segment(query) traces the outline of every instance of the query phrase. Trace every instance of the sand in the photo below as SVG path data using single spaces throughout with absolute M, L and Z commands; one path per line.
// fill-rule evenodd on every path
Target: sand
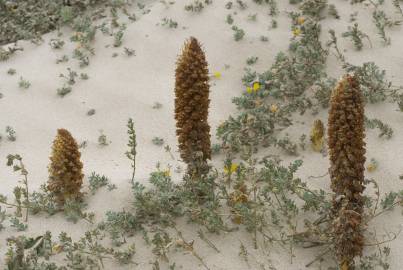
M 279 1 L 278 29 L 269 29 L 271 19 L 266 8 L 247 0 L 248 10 L 226 9 L 224 1 L 216 0 L 199 13 L 195 14 L 184 10 L 184 5 L 190 1 L 178 0 L 171 6 L 158 1 L 147 1 L 149 13 L 144 15 L 134 6 L 133 11 L 140 16 L 136 22 L 128 24 L 121 48 L 106 47 L 114 41 L 98 32 L 94 46 L 96 55 L 92 57 L 89 67 L 80 70 L 75 60 L 56 65 L 56 58 L 64 54 L 71 55 L 73 44 L 68 42 L 69 30 L 63 30 L 66 46 L 60 51 L 51 49 L 48 42 L 56 33 L 45 34 L 42 46 L 20 41 L 24 50 L 5 62 L 0 62 L 0 91 L 4 96 L 0 101 L 0 130 L 4 137 L 4 129 L 8 124 L 17 131 L 17 140 L 11 143 L 4 138 L 0 145 L 0 193 L 10 195 L 20 177 L 4 164 L 9 153 L 21 154 L 29 173 L 30 189 L 34 190 L 47 180 L 50 148 L 58 128 L 67 128 L 79 142 L 87 141 L 87 147 L 82 149 L 82 159 L 86 176 L 94 171 L 107 176 L 118 189 L 111 191 L 103 190 L 88 198 L 89 211 L 95 212 L 97 221 L 102 220 L 106 210 L 119 210 L 130 208 L 132 197 L 130 186 L 130 161 L 126 158 L 127 142 L 126 124 L 129 117 L 133 118 L 137 134 L 137 161 L 136 180 L 145 184 L 158 161 L 163 169 L 171 166 L 174 180 L 179 182 L 182 174 L 173 171 L 178 166 L 184 167 L 177 151 L 173 113 L 174 103 L 174 74 L 176 58 L 185 40 L 192 35 L 201 41 L 205 50 L 211 73 L 220 72 L 222 76 L 211 80 L 211 106 L 209 120 L 212 127 L 212 140 L 216 143 L 215 132 L 218 125 L 237 110 L 230 100 L 246 90 L 241 81 L 248 56 L 258 56 L 258 61 L 252 68 L 261 72 L 271 66 L 278 51 L 286 50 L 292 36 L 287 12 L 296 9 L 285 1 Z M 348 61 L 354 64 L 373 61 L 388 72 L 388 79 L 397 85 L 403 85 L 403 38 L 401 25 L 387 31 L 393 42 L 390 46 L 383 46 L 371 21 L 371 7 L 352 6 L 346 1 L 328 1 L 336 5 L 342 20 L 328 19 L 322 21 L 324 43 L 328 38 L 327 31 L 329 27 L 335 30 Z M 271 263 L 277 269 L 305 269 L 304 265 L 315 257 L 315 250 L 296 249 L 292 262 L 288 253 L 281 249 L 253 250 L 250 236 L 246 233 L 240 233 L 235 236 L 208 236 L 222 252 L 218 254 L 198 238 L 187 226 L 183 226 L 184 234 L 187 239 L 195 239 L 195 248 L 212 270 L 229 269 L 248 269 L 248 265 L 238 256 L 240 240 L 246 245 L 251 253 L 249 269 L 263 269 L 258 265 L 263 263 L 268 270 Z M 381 185 L 382 193 L 403 188 L 403 184 L 399 177 L 403 170 L 402 112 L 397 111 L 397 105 L 383 103 L 366 107 L 366 115 L 371 118 L 378 118 L 388 123 L 394 130 L 394 136 L 389 140 L 378 138 L 376 130 L 367 131 L 367 159 L 374 157 L 379 163 L 379 168 L 373 173 L 366 172 L 366 178 L 376 178 Z M 43 216 L 32 216 L 26 234 L 37 235 L 49 230 L 56 236 L 61 230 L 78 237 L 91 227 L 83 220 L 75 224 L 68 222 L 60 215 L 49 217 Z M 340 37 L 340 33 L 347 29 L 349 16 L 354 10 L 359 11 L 358 22 L 363 31 L 370 34 L 373 48 L 369 48 L 366 42 L 363 51 L 357 52 L 349 41 Z M 303 179 L 313 175 L 324 175 L 328 167 L 328 159 L 308 149 L 298 157 L 304 159 L 304 164 L 297 174 Z M 62 98 L 55 93 L 64 81 L 58 76 L 68 68 L 89 74 L 90 79 L 85 81 L 78 79 L 71 93 Z M 397 232 L 403 223 L 400 211 L 395 211 L 376 221 L 376 226 L 379 236 L 388 231 Z M 140 246 L 144 244 L 141 239 L 136 242 L 138 251 L 134 260 L 140 264 L 135 267 L 110 265 L 106 269 L 152 269 L 150 262 L 154 258 Z M 391 244 L 391 270 L 401 269 L 402 261 L 403 236 L 399 235 Z M 305 115 L 300 119 L 306 123 L 288 131 L 297 138 L 303 133 L 308 134 L 312 120 L 319 118 L 326 122 L 327 114 L 326 109 L 317 116 Z M 204 269 L 193 256 L 176 253 L 171 257 L 180 269 Z M 225 22 L 226 15 L 235 11 L 234 24 L 244 29 L 246 34 L 242 41 L 234 41 L 232 27 Z M 340 64 L 334 56 L 328 58 L 328 73 L 337 78 L 342 74 Z M 11 227 L 0 232 L 0 250 L 2 255 L 6 250 L 5 239 L 11 235 L 21 234 Z M 171 146 L 174 160 L 163 148 L 152 143 L 152 139 L 157 136 L 163 138 L 166 145 Z M 314 187 L 328 188 L 328 177 L 307 180 Z M 178 22 L 178 28 L 173 29 L 158 25 L 165 16 Z M 18 89 L 20 75 L 32 83 L 29 89 Z M 97 145 L 101 129 L 111 143 L 107 146 Z M 136 56 L 128 57 L 123 54 L 123 47 L 134 48 Z M 222 157 L 216 155 L 211 162 L 222 169 Z M 390 16 L 399 17 L 388 2 L 385 9 Z M 7 75 L 8 68 L 16 68 L 17 74 L 13 76 Z M 257 13 L 257 21 L 247 21 L 248 15 Z M 163 105 L 159 110 L 151 108 L 156 101 Z M 268 36 L 269 42 L 263 42 L 259 40 L 261 35 Z M 284 155 L 283 159 L 287 162 L 296 158 Z M 86 115 L 91 108 L 97 112 L 92 116 Z M 1 255 L 0 265 L 5 264 Z M 117 57 L 111 57 L 114 52 L 118 53 Z

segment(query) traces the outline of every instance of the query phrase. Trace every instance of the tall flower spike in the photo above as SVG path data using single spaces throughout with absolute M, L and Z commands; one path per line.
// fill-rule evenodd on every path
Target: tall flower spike
M 207 64 L 204 53 L 199 42 L 192 36 L 186 43 L 177 61 L 175 89 L 175 106 L 176 132 L 178 137 L 179 147 L 181 157 L 189 166 L 193 166 L 200 161 L 204 162 L 212 157 L 211 156 L 210 127 L 208 123 L 209 93 L 209 77 Z
M 328 143 L 330 154 L 330 166 L 331 187 L 334 193 L 333 206 L 333 228 L 334 232 L 336 253 L 342 270 L 349 270 L 354 269 L 354 257 L 362 254 L 364 240 L 361 227 L 363 208 L 364 172 L 365 155 L 364 106 L 362 94 L 359 85 L 358 81 L 354 76 L 347 75 L 339 82 L 332 95 L 328 123 Z
M 58 129 L 56 138 L 53 143 L 52 154 L 50 158 L 48 188 L 52 193 L 59 204 L 63 204 L 67 200 L 76 200 L 80 199 L 82 195 L 80 191 L 84 176 L 82 172 L 83 165 L 80 159 L 81 154 L 80 154 L 77 143 L 70 133 L 70 132 L 65 129 Z

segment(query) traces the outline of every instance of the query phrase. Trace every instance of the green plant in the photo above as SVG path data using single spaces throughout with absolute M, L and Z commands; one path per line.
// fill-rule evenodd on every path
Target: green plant
M 11 227 L 13 227 L 17 229 L 17 231 L 25 231 L 28 227 L 28 225 L 20 222 L 20 220 L 16 217 L 15 216 L 10 218 Z
M 357 50 L 361 50 L 363 46 L 362 39 L 365 38 L 369 41 L 370 45 L 371 43 L 369 37 L 369 36 L 358 29 L 358 25 L 356 22 L 353 27 L 349 26 L 348 29 L 348 31 L 343 33 L 342 36 L 347 38 L 348 36 L 352 40 Z
M 68 85 L 66 85 L 62 86 L 61 88 L 59 88 L 56 90 L 57 94 L 58 95 L 62 97 L 63 97 L 72 91 L 72 87 Z
M 380 120 L 378 119 L 370 119 L 366 117 L 365 116 L 364 120 L 366 127 L 370 128 L 371 129 L 378 128 L 380 131 L 379 135 L 377 136 L 381 137 L 385 136 L 388 140 L 389 139 L 391 138 L 393 134 L 393 130 L 391 127 Z
M 226 17 L 226 22 L 231 25 L 232 23 L 233 25 L 234 20 L 231 14 L 228 14 Z
M 176 28 L 178 27 L 178 23 L 170 18 L 169 19 L 165 17 L 165 18 L 162 19 L 162 21 L 161 25 L 163 26 L 167 26 L 169 28 Z
M 35 238 L 29 238 L 24 236 L 20 236 L 16 237 L 14 236 L 7 239 L 7 243 L 8 249 L 6 254 L 6 258 L 7 270 L 22 269 L 32 270 L 35 269 L 50 269 L 54 270 L 59 269 L 54 263 L 40 261 L 39 258 L 49 259 L 49 258 L 52 253 L 52 247 L 51 236 L 50 232 L 46 232 L 46 233 Z
M 68 74 L 68 75 L 61 74 L 58 76 L 65 79 L 67 84 L 70 85 L 72 85 L 76 83 L 75 79 L 77 78 L 75 77 L 79 77 L 78 76 L 77 72 L 76 72 L 72 70 L 70 69 L 72 68 L 67 68 Z
M 135 56 L 135 50 L 130 48 L 125 47 L 124 50 L 125 55 L 130 56 Z
M 330 4 L 329 6 L 328 4 L 328 14 L 336 19 L 340 19 L 340 17 L 337 10 L 335 5 L 334 4 Z
M 154 137 L 152 140 L 153 144 L 160 146 L 164 144 L 164 139 L 159 137 Z
M 104 133 L 103 130 L 99 130 L 100 134 L 98 137 L 98 144 L 101 146 L 107 146 L 112 142 L 110 141 L 109 141 L 107 137 Z
M 119 31 L 117 31 L 114 35 L 114 39 L 113 46 L 115 47 L 119 47 L 121 46 L 123 42 L 124 31 L 126 28 L 126 24 L 125 26 L 124 24 L 119 27 Z
M 23 78 L 24 77 L 20 77 L 19 83 L 18 84 L 20 88 L 24 89 L 28 89 L 31 85 L 31 83 Z
M 57 39 L 51 39 L 49 42 L 49 46 L 53 49 L 60 49 L 64 46 L 65 42 L 63 40 Z
M 399 0 L 392 0 L 392 2 L 395 8 L 397 9 L 398 13 L 400 13 L 400 14 L 403 18 L 403 10 L 399 2 Z
M 66 55 L 65 55 L 61 56 L 62 57 L 56 59 L 56 64 L 64 63 L 69 61 L 69 57 Z
M 303 0 L 300 6 L 299 7 L 303 14 L 306 15 L 310 16 L 316 19 L 320 19 L 320 16 L 322 11 L 327 5 L 327 0 Z
M 391 39 L 390 38 L 386 36 L 386 33 L 385 28 L 387 27 L 391 27 L 396 25 L 400 25 L 401 21 L 393 21 L 388 18 L 384 11 L 380 10 L 375 10 L 372 14 L 373 19 L 376 27 L 378 30 L 378 34 L 383 40 L 385 45 L 389 45 L 391 43 Z
M 16 133 L 14 129 L 10 126 L 6 126 L 6 130 L 5 130 L 7 134 L 7 139 L 10 141 L 16 141 Z
M 236 2 L 241 10 L 243 10 L 247 8 L 247 4 L 241 0 L 236 0 Z
M 108 178 L 106 176 L 97 174 L 98 173 L 92 172 L 90 176 L 88 177 L 89 183 L 89 188 L 93 195 L 99 188 L 106 186 L 112 187 L 111 186 L 111 185 Z
M 16 207 L 16 216 L 21 218 L 22 214 L 22 208 L 26 208 L 25 220 L 27 223 L 29 214 L 28 208 L 30 207 L 30 200 L 28 184 L 28 172 L 22 160 L 21 156 L 17 154 L 13 155 L 7 155 L 7 166 L 12 166 L 14 172 L 20 172 L 22 179 L 20 183 L 24 185 L 22 187 L 18 186 L 14 189 L 14 193 L 16 202 L 16 205 L 9 205 Z M 0 201 L 9 206 L 5 197 Z M 23 197 L 23 201 L 21 201 L 21 197 Z M 19 223 L 13 223 L 17 225 Z
M 16 70 L 12 68 L 11 68 L 7 70 L 7 74 L 11 75 L 15 75 L 16 74 Z
M 251 21 L 256 21 L 257 19 L 257 13 L 253 14 L 249 14 L 248 16 L 248 20 Z
M 126 152 L 126 156 L 127 156 L 130 161 L 131 159 L 132 165 L 131 163 L 132 171 L 131 181 L 134 186 L 134 181 L 136 166 L 136 153 L 137 155 L 136 148 L 137 145 L 136 140 L 136 135 L 134 125 L 132 118 L 129 118 L 127 125 L 128 130 L 127 131 L 127 132 L 129 136 L 129 141 L 127 146 L 129 147 L 129 151 Z
M 242 29 L 234 25 L 231 29 L 234 31 L 234 40 L 237 41 L 241 40 L 243 39 L 245 35 L 245 31 Z
M 251 65 L 255 64 L 258 60 L 258 57 L 252 56 L 248 58 L 247 59 L 246 61 L 247 65 Z
M 212 0 L 193 0 L 193 2 L 191 4 L 185 5 L 185 9 L 186 11 L 197 12 L 197 13 L 200 12 L 204 9 L 205 5 L 210 5 L 212 2 Z
M 80 79 L 83 80 L 88 80 L 89 78 L 88 74 L 84 73 L 80 73 Z
M 9 47 L 6 49 L 2 47 L 0 47 L 0 63 L 1 61 L 5 61 L 7 60 L 18 51 L 22 51 L 23 49 L 14 45 L 16 46 L 10 47 Z
M 31 270 L 61 270 L 70 268 L 79 269 L 104 269 L 104 261 L 109 260 L 113 260 L 120 264 L 133 264 L 133 257 L 136 252 L 134 243 L 121 250 L 117 250 L 103 246 L 102 243 L 103 237 L 99 230 L 92 230 L 87 232 L 77 241 L 73 241 L 71 237 L 64 232 L 60 233 L 59 237 L 59 241 L 54 241 L 50 232 L 48 231 L 34 238 L 23 236 L 13 237 L 7 238 L 7 244 L 8 248 L 6 256 L 7 270 L 14 270 L 18 269 Z M 58 265 L 54 262 L 49 262 L 50 258 L 57 254 L 63 254 L 63 263 Z

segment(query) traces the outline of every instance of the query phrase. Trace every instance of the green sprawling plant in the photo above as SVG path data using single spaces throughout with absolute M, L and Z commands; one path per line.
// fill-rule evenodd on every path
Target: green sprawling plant
M 126 152 L 126 156 L 127 156 L 130 161 L 131 159 L 132 165 L 131 163 L 132 171 L 132 175 L 131 180 L 132 184 L 134 184 L 134 180 L 136 167 L 136 153 L 137 155 L 136 148 L 137 144 L 136 139 L 136 135 L 134 125 L 133 119 L 132 121 L 131 117 L 128 121 L 127 126 L 128 130 L 127 132 L 129 136 L 129 141 L 127 146 L 129 147 L 129 151 Z
M 7 239 L 8 250 L 5 257 L 5 261 L 7 266 L 6 270 L 17 270 L 21 269 L 28 270 L 53 270 L 76 269 L 104 269 L 104 262 L 111 259 L 119 264 L 134 264 L 133 257 L 136 252 L 134 245 L 130 245 L 124 249 L 118 250 L 106 247 L 102 243 L 103 237 L 99 230 L 92 230 L 86 232 L 84 236 L 77 241 L 73 241 L 71 237 L 64 232 L 60 233 L 58 241 L 54 241 L 50 232 L 48 231 L 34 238 L 25 236 L 11 237 Z M 63 253 L 64 259 L 64 263 L 60 264 L 51 261 L 53 256 Z
M 70 25 L 74 19 L 82 16 L 88 13 L 96 14 L 99 9 L 106 8 L 124 8 L 127 4 L 123 1 L 101 0 L 75 1 L 77 0 L 68 1 L 62 0 L 22 0 L 12 1 L 0 0 L 0 45 L 11 43 L 20 40 L 32 40 L 38 42 L 41 40 L 41 35 L 60 28 L 65 25 Z

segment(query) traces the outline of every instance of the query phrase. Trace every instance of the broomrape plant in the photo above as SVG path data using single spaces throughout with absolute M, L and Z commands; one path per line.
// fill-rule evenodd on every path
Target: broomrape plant
M 175 114 L 180 155 L 189 167 L 181 183 L 171 175 L 171 167 L 163 168 L 159 165 L 150 175 L 148 185 L 135 181 L 137 148 L 136 134 L 133 119 L 128 119 L 127 130 L 129 138 L 127 156 L 131 164 L 132 199 L 129 207 L 119 211 L 107 211 L 104 219 L 89 230 L 77 242 L 63 231 L 56 241 L 49 232 L 34 237 L 21 235 L 7 238 L 8 249 L 5 259 L 8 269 L 50 270 L 107 268 L 107 261 L 114 261 L 119 264 L 132 264 L 135 253 L 135 236 L 142 235 L 145 245 L 141 248 L 150 250 L 153 270 L 166 266 L 176 270 L 177 264 L 169 257 L 177 250 L 189 253 L 206 269 L 212 269 L 198 252 L 196 240 L 187 240 L 180 229 L 185 218 L 200 239 L 215 252 L 220 252 L 207 233 L 224 233 L 235 240 L 243 230 L 251 237 L 251 245 L 256 249 L 261 248 L 282 247 L 289 252 L 292 259 L 295 255 L 295 249 L 315 247 L 318 253 L 306 267 L 326 261 L 330 264 L 338 261 L 332 269 L 351 270 L 388 269 L 389 248 L 383 244 L 397 237 L 392 234 L 384 241 L 378 241 L 375 234 L 371 235 L 371 221 L 403 204 L 403 192 L 398 190 L 381 195 L 380 187 L 375 179 L 364 179 L 365 161 L 364 123 L 370 129 L 379 128 L 381 137 L 391 138 L 394 130 L 378 119 L 369 119 L 364 116 L 365 103 L 397 102 L 402 111 L 403 97 L 398 88 L 386 79 L 386 72 L 370 61 L 358 66 L 348 63 L 338 44 L 335 31 L 330 30 L 330 40 L 325 48 L 321 42 L 321 21 L 327 6 L 329 15 L 339 18 L 336 10 L 324 0 L 289 0 L 290 4 L 298 5 L 298 12 L 291 12 L 290 44 L 287 50 L 276 54 L 273 65 L 261 74 L 252 69 L 257 57 L 248 58 L 243 80 L 245 93 L 232 99 L 238 111 L 217 127 L 219 144 L 210 144 L 210 128 L 207 122 L 209 102 L 209 79 L 221 80 L 221 72 L 208 73 L 205 54 L 195 37 L 187 41 L 177 63 L 175 89 Z M 0 203 L 14 210 L 13 214 L 0 210 L 0 229 L 8 225 L 21 232 L 28 227 L 28 214 L 46 213 L 52 215 L 62 211 L 68 220 L 94 222 L 94 214 L 84 212 L 85 196 L 82 186 L 84 178 L 78 145 L 67 130 L 60 129 L 55 140 L 49 169 L 50 179 L 37 191 L 28 191 L 28 174 L 20 155 L 8 155 L 8 165 L 21 174 L 22 179 L 15 189 L 13 203 L 1 194 Z M 36 30 L 30 34 L 14 20 L 7 20 L 5 40 L 18 38 L 7 32 L 14 27 L 25 30 L 17 33 L 27 39 L 39 40 L 40 34 L 67 24 L 74 29 L 70 40 L 76 43 L 74 56 L 82 67 L 89 64 L 90 57 L 94 52 L 92 44 L 97 30 L 112 36 L 114 47 L 122 46 L 124 25 L 119 20 L 117 8 L 125 6 L 124 2 L 101 0 L 96 4 L 110 7 L 111 18 L 110 25 L 95 26 L 89 8 L 95 6 L 95 1 L 86 6 L 80 1 L 74 1 L 60 8 L 43 1 L 44 7 L 53 7 L 60 19 L 43 26 L 48 18 L 34 17 L 43 12 L 41 8 L 28 11 L 32 1 L 15 1 L 0 10 L 8 18 L 15 11 L 28 22 L 27 28 Z M 325 142 L 328 143 L 330 166 L 328 179 L 331 191 L 311 188 L 308 181 L 299 176 L 298 170 L 304 165 L 301 159 L 284 162 L 276 155 L 254 155 L 263 147 L 277 147 L 294 156 L 306 150 L 307 134 L 297 134 L 295 143 L 286 130 L 294 123 L 294 114 L 317 113 L 329 107 L 328 140 L 324 137 L 325 127 L 319 119 L 315 120 L 309 138 L 314 151 L 326 152 Z M 349 73 L 338 82 L 326 74 L 326 62 L 330 50 L 334 51 L 344 70 Z M 374 8 L 374 19 L 384 41 L 389 41 L 384 29 L 395 24 L 378 10 L 383 1 L 370 1 Z M 88 190 L 93 194 L 102 187 L 115 188 L 105 176 L 93 172 L 88 178 Z M 363 46 L 362 39 L 367 37 L 355 25 L 342 35 L 352 39 L 357 49 Z M 239 255 L 251 269 L 254 254 L 245 241 L 240 243 Z M 196 0 L 186 6 L 187 11 L 199 12 L 212 2 Z M 218 168 L 208 164 L 212 153 L 224 153 L 223 168 Z M 276 0 L 253 0 L 258 4 L 268 4 L 270 16 L 278 15 Z M 74 85 L 78 72 L 68 70 L 68 74 L 62 76 L 66 81 L 66 86 Z M 247 9 L 246 3 L 239 0 L 226 3 L 226 8 Z M 234 26 L 234 38 L 239 40 L 244 37 L 243 30 Z M 0 59 L 9 58 L 13 52 L 0 48 Z M 371 173 L 379 164 L 372 158 L 366 169 Z M 50 44 L 55 50 L 61 48 L 64 43 L 54 39 Z M 174 159 L 170 146 L 165 144 L 164 150 Z M 100 144 L 108 143 L 105 136 L 100 136 Z M 164 141 L 156 136 L 153 141 L 157 145 Z M 364 188 L 369 186 L 374 192 L 363 193 Z M 51 261 L 56 253 L 64 259 Z M 145 6 L 139 3 L 138 7 L 146 14 Z M 105 246 L 108 237 L 114 247 Z M 125 48 L 127 57 L 135 53 Z M 80 79 L 87 79 L 86 73 L 80 73 Z M 226 20 L 231 24 L 233 19 L 230 15 Z M 167 18 L 164 22 L 170 27 L 171 23 Z M 152 107 L 157 109 L 162 106 L 157 103 Z M 364 2 L 359 0 L 351 4 Z

